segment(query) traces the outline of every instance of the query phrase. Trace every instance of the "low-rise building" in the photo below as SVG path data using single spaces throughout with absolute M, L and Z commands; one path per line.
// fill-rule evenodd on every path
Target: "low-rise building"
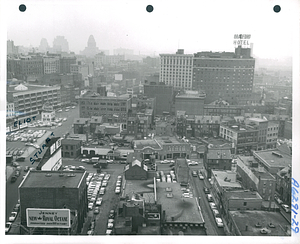
M 219 207 L 220 211 L 222 212 L 224 211 L 223 198 L 224 193 L 226 192 L 238 190 L 242 190 L 243 188 L 240 183 L 236 180 L 237 176 L 237 172 L 229 171 L 211 170 L 211 183 L 212 187 L 211 188 L 211 192 L 214 196 L 215 200 L 215 202 Z
M 229 149 L 214 148 L 208 148 L 204 155 L 204 165 L 207 171 L 207 177 L 210 178 L 211 176 L 211 170 L 231 170 L 232 157 L 231 152 Z
M 253 156 L 266 170 L 267 171 L 272 174 L 276 176 L 277 172 L 290 165 L 292 165 L 292 156 L 288 154 L 282 150 L 278 150 L 280 149 L 278 148 L 274 149 L 271 149 L 259 151 L 255 151 L 253 152 Z
M 230 211 L 229 214 L 228 228 L 231 235 L 236 236 L 262 236 L 266 237 L 277 236 L 291 236 L 291 228 L 289 223 L 281 214 L 277 212 L 259 211 L 253 211 L 248 210 L 244 211 Z
M 88 118 L 75 118 L 73 124 L 74 126 L 73 131 L 74 129 L 74 134 L 85 134 L 90 132 L 89 129 L 89 125 L 90 119 Z
M 82 141 L 77 139 L 62 139 L 62 157 L 72 158 L 76 158 L 80 156 L 81 152 Z
M 148 176 L 147 174 L 148 172 L 148 166 L 146 165 L 142 162 L 138 160 L 135 160 L 131 163 L 126 165 L 124 171 L 126 181 L 127 180 L 147 180 Z
M 272 148 L 276 148 L 276 147 L 278 136 L 279 125 L 278 124 L 273 122 L 269 122 L 268 125 L 266 141 L 267 149 Z
M 292 174 L 291 169 L 291 165 L 290 165 L 280 170 L 276 175 L 276 191 L 279 198 L 285 203 L 289 205 L 291 204 L 291 180 Z
M 22 234 L 51 235 L 73 235 L 80 234 L 87 214 L 87 194 L 86 179 L 87 175 L 85 171 L 81 172 L 75 172 L 45 171 L 29 171 L 19 186 L 18 191 L 19 189 L 21 224 L 24 228 L 20 228 Z M 65 219 L 60 222 L 66 225 L 61 225 L 57 219 L 51 222 L 50 218 L 46 221 L 46 217 L 53 217 L 61 212 L 66 212 L 70 211 L 70 216 L 66 215 Z M 39 216 L 45 220 L 41 222 L 32 220 L 29 223 L 30 217 L 28 214 L 29 209 L 36 210 L 36 213 L 33 213 L 32 219 L 39 217 Z M 50 222 L 49 227 L 45 226 L 47 222 Z M 46 212 L 43 214 L 38 214 L 42 211 Z M 53 225 L 59 226 L 56 229 Z M 29 233 L 25 231 L 26 229 Z
M 261 196 L 263 200 L 272 202 L 274 199 L 275 188 L 276 182 L 275 177 L 264 169 L 265 168 L 259 164 L 253 157 L 238 156 L 236 160 L 237 164 L 237 172 L 244 187 L 247 189 L 258 191 Z
M 221 123 L 220 128 L 220 137 L 221 137 L 233 143 L 234 145 L 235 154 L 250 153 L 252 149 L 253 150 L 256 150 L 257 148 L 258 129 L 251 127 L 243 126 L 239 124 L 233 125 L 222 125 Z

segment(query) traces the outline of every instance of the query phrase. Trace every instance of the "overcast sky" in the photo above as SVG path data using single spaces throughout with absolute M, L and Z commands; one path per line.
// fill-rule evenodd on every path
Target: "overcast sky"
M 254 45 L 254 55 L 265 58 L 278 58 L 292 55 L 292 36 L 297 0 L 280 0 L 276 1 L 268 0 L 183 0 L 179 1 L 161 0 L 103 0 L 91 1 L 65 0 L 61 1 L 51 0 L 19 1 L 11 0 L 7 6 L 7 39 L 13 40 L 15 45 L 30 46 L 39 46 L 41 39 L 45 37 L 52 48 L 54 37 L 61 34 L 68 40 L 70 50 L 78 53 L 87 46 L 88 37 L 92 34 L 95 38 L 98 48 L 110 50 L 111 54 L 113 49 L 122 47 L 123 48 L 134 49 L 135 54 L 145 54 L 174 53 L 179 48 L 185 49 L 185 53 L 194 53 L 198 51 L 234 51 L 233 38 L 234 34 L 251 34 L 251 41 Z M 275 4 L 281 4 L 281 13 L 275 13 L 272 9 Z M 27 6 L 26 12 L 19 12 L 18 7 L 21 2 Z M 145 7 L 151 3 L 155 10 L 151 13 L 147 12 Z

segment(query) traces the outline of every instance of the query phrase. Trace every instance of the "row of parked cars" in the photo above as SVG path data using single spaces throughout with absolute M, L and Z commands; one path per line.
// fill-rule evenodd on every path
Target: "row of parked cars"
M 215 221 L 218 227 L 223 227 L 224 225 L 222 219 L 215 203 L 214 204 L 214 200 L 211 194 L 210 195 L 210 190 L 206 187 L 203 188 L 203 189 L 206 195 L 207 199 L 209 203 L 209 205 L 213 214 L 215 218 Z
M 193 170 L 192 172 L 192 176 L 195 177 L 197 177 L 198 176 L 200 180 L 204 180 L 204 176 L 200 170 L 197 171 Z
M 16 219 L 20 209 L 20 202 L 18 199 L 18 203 L 14 206 L 13 210 L 10 215 L 9 220 L 10 221 L 6 223 L 5 226 L 5 233 L 8 233 L 10 231 L 12 224 Z
M 274 198 L 277 203 L 283 208 L 286 213 L 292 212 L 291 211 L 290 207 L 286 204 L 284 204 L 284 202 L 276 195 L 275 194 Z
M 14 141 L 31 142 L 36 142 L 38 137 L 39 138 L 42 137 L 46 132 L 46 130 L 39 130 L 35 131 L 31 130 L 28 130 L 24 129 L 26 130 L 21 130 L 14 132 L 11 133 L 6 135 L 6 140 L 9 141 Z

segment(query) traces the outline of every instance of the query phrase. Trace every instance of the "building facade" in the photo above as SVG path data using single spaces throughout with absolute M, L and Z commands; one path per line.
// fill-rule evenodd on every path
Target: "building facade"
M 224 52 L 220 53 L 210 52 L 199 52 L 194 54 L 193 63 L 193 89 L 205 91 L 206 95 L 205 103 L 210 103 L 220 98 L 232 104 L 237 104 L 238 99 L 251 98 L 253 84 L 255 60 L 250 56 L 250 49 L 246 49 L 239 47 L 235 49 L 235 53 L 228 53 Z
M 7 96 L 8 102 L 13 102 L 15 107 L 15 111 L 26 114 L 26 116 L 37 114 L 41 111 L 44 104 L 48 102 L 50 104 L 56 109 L 61 106 L 61 101 L 60 86 L 50 86 L 26 85 L 21 84 L 17 86 L 9 86 L 7 90 Z
M 174 54 L 160 54 L 160 73 L 159 82 L 165 83 L 166 85 L 170 85 L 176 88 L 182 88 L 185 90 L 192 90 L 193 74 L 193 54 L 184 54 L 184 49 L 180 49 Z

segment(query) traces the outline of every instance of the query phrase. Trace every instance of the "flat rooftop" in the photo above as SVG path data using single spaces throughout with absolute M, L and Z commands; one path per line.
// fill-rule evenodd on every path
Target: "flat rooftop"
M 156 140 L 152 139 L 147 139 L 145 140 L 134 140 L 134 148 L 137 149 L 142 149 L 147 147 L 151 148 L 155 150 L 159 150 L 162 149 L 158 142 Z
M 207 158 L 208 159 L 230 159 L 232 158 L 231 153 L 232 152 L 228 149 L 223 149 L 217 148 L 219 149 L 208 149 Z
M 145 199 L 145 202 L 149 202 L 154 203 L 154 179 L 152 178 L 153 179 L 143 180 L 126 180 L 125 189 L 122 194 L 125 198 L 127 194 L 131 200 L 134 193 L 136 194 L 140 194 L 143 193 L 143 197 L 141 197 Z
M 260 195 L 255 191 L 256 192 L 248 191 L 243 191 L 237 190 L 239 191 L 232 191 L 224 192 L 225 197 L 227 197 L 229 199 L 262 199 Z
M 43 171 L 38 170 L 34 171 L 30 171 L 21 183 L 19 187 L 22 188 L 62 188 L 60 187 L 64 186 L 67 188 L 78 188 L 80 182 L 84 179 L 85 171 L 83 172 L 75 172 L 77 171 L 70 172 L 48 171 Z
M 229 211 L 230 217 L 234 220 L 235 224 L 239 229 L 241 235 L 246 236 L 285 236 L 287 235 L 285 231 L 286 225 L 290 231 L 290 227 L 291 228 L 289 223 L 279 212 L 257 211 Z M 266 228 L 271 232 L 267 234 L 261 234 L 260 231 L 262 228 Z M 269 228 L 267 224 L 272 223 L 276 228 Z M 259 222 L 262 227 L 258 227 L 254 226 Z M 249 227 L 246 231 L 246 224 Z
M 236 173 L 231 171 L 230 171 L 212 170 L 212 176 L 213 174 L 215 178 L 220 186 L 226 188 L 233 188 L 242 189 L 242 187 L 240 183 L 236 182 Z M 230 178 L 230 181 L 227 181 L 229 180 Z M 225 180 L 226 178 L 227 180 Z
M 179 223 L 188 223 L 199 224 L 204 223 L 203 217 L 198 208 L 197 203 L 195 197 L 189 198 L 185 198 L 182 196 L 183 192 L 181 191 L 181 187 L 179 183 L 157 182 L 157 203 L 162 205 L 162 210 L 164 210 L 166 214 L 166 222 Z
M 266 167 L 270 168 L 274 167 L 283 168 L 288 166 L 292 164 L 292 157 L 289 155 L 285 154 L 277 149 L 273 149 L 271 150 L 267 150 L 257 151 L 253 152 L 254 157 L 256 155 L 259 157 L 257 158 L 261 158 Z M 281 158 L 271 153 L 274 152 L 281 154 L 283 157 Z
M 25 90 L 16 90 L 14 89 L 18 86 L 20 87 L 20 85 L 15 85 L 11 85 L 7 87 L 7 92 L 14 93 L 28 93 L 32 92 L 45 91 L 49 90 L 58 89 L 60 90 L 60 87 L 58 86 L 50 86 L 34 85 L 30 85 L 26 84 L 26 85 L 21 84 L 21 86 L 25 86 L 24 87 L 29 89 Z

